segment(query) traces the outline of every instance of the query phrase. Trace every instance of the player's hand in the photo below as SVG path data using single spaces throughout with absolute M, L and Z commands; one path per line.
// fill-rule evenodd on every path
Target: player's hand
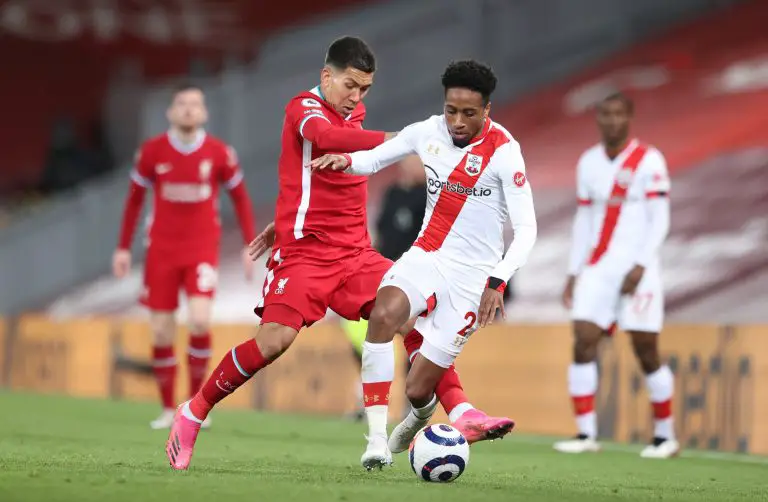
M 635 292 L 639 284 L 643 277 L 645 268 L 640 265 L 636 265 L 626 276 L 623 282 L 621 290 L 621 295 L 634 295 Z
M 270 248 L 273 246 L 275 239 L 275 226 L 274 222 L 270 222 L 265 228 L 247 247 L 247 255 L 244 255 L 244 258 L 250 257 L 250 261 L 255 261 L 261 256 Z
M 112 267 L 113 275 L 118 278 L 124 278 L 130 272 L 131 264 L 131 253 L 129 250 L 121 249 L 116 249 L 113 255 L 112 262 Z
M 343 155 L 333 154 L 325 154 L 312 161 L 311 166 L 313 172 L 318 170 L 329 169 L 336 171 L 341 171 L 347 169 L 349 166 L 349 161 L 347 157 Z
M 392 139 L 398 135 L 398 133 L 396 132 L 388 132 L 386 133 L 385 134 L 385 141 Z
M 571 309 L 573 304 L 573 294 L 576 280 L 576 276 L 572 275 L 569 275 L 566 282 L 562 295 L 562 303 L 566 309 Z
M 503 320 L 506 320 L 506 315 L 504 306 L 503 293 L 491 288 L 486 288 L 482 295 L 478 312 L 479 316 L 479 324 L 481 328 L 491 324 L 496 316 L 496 312 L 500 309 Z
M 254 264 L 253 260 L 250 255 L 250 245 L 244 248 L 241 254 L 241 257 L 244 269 L 245 277 L 246 281 L 250 282 L 253 277 L 253 270 Z

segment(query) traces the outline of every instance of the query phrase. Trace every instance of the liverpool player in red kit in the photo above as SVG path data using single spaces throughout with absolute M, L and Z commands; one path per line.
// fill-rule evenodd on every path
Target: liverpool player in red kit
M 234 204 L 245 243 L 253 241 L 255 232 L 251 205 L 234 149 L 202 130 L 208 117 L 202 89 L 187 85 L 176 89 L 167 114 L 170 125 L 169 131 L 145 142 L 138 152 L 125 209 L 118 247 L 113 256 L 113 273 L 120 278 L 128 274 L 131 264 L 131 242 L 147 188 L 153 191 L 153 206 L 147 237 L 148 242 L 141 303 L 151 310 L 150 321 L 153 340 L 153 367 L 162 400 L 163 413 L 150 424 L 155 430 L 171 426 L 175 409 L 176 359 L 173 346 L 176 331 L 175 316 L 180 288 L 185 291 L 188 303 L 190 337 L 188 351 L 190 394 L 194 395 L 199 389 L 206 374 L 211 347 L 210 326 L 212 299 L 216 288 L 220 226 L 218 210 L 218 185 L 226 187 Z M 252 262 L 244 248 L 243 259 L 247 278 L 252 274 Z
M 195 397 L 179 407 L 165 448 L 173 469 L 188 469 L 200 425 L 214 406 L 287 350 L 301 329 L 323 318 L 329 308 L 350 321 L 369 317 L 380 281 L 393 263 L 373 250 L 367 228 L 367 183 L 365 177 L 323 171 L 312 174 L 310 161 L 326 152 L 348 152 L 372 148 L 388 139 L 388 133 L 362 130 L 365 111 L 362 101 L 371 86 L 375 69 L 374 55 L 361 39 L 346 37 L 334 42 L 328 50 L 319 86 L 296 96 L 287 104 L 282 136 L 282 149 L 279 161 L 279 188 L 275 222 L 252 243 L 253 256 L 272 246 L 262 300 L 256 309 L 263 322 L 255 338 L 235 347 L 220 363 Z M 509 419 L 492 419 L 470 406 L 455 371 L 451 366 L 438 386 L 437 395 L 446 410 L 471 441 L 500 437 L 511 429 L 512 423 Z M 379 344 L 365 342 L 363 349 L 362 381 L 367 415 L 377 417 L 380 405 L 388 402 L 390 385 L 394 375 L 394 353 L 392 342 Z M 409 353 L 417 352 L 421 341 L 414 331 L 405 338 Z M 368 439 L 386 446 L 387 438 L 375 436 Z

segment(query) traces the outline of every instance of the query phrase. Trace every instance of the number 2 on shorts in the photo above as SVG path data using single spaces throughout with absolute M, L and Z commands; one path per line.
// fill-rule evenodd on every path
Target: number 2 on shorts
M 466 337 L 470 334 L 474 325 L 476 321 L 477 317 L 476 313 L 472 312 L 467 312 L 463 318 L 468 321 L 467 325 L 463 327 L 459 332 L 458 330 L 458 335 Z

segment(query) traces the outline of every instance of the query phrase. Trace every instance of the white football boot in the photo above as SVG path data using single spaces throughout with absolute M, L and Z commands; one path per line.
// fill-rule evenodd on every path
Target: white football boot
M 414 415 L 412 410 L 393 430 L 389 438 L 388 443 L 389 450 L 393 453 L 400 453 L 407 450 L 410 444 L 418 432 L 429 423 L 431 416 L 424 418 L 419 418 Z
M 154 430 L 169 429 L 172 425 L 176 409 L 164 409 L 158 417 L 154 420 L 150 422 L 150 427 Z
M 388 444 L 389 450 L 393 453 L 399 453 L 408 449 L 410 444 L 418 432 L 428 424 L 437 407 L 438 402 L 434 394 L 428 404 L 422 408 L 412 408 L 403 421 L 394 428 L 389 438 Z
M 674 439 L 668 439 L 659 437 L 655 437 L 652 442 L 643 449 L 640 454 L 642 458 L 665 459 L 671 458 L 677 456 L 680 451 L 680 445 L 678 441 Z
M 557 451 L 563 453 L 571 453 L 571 454 L 599 452 L 601 449 L 600 444 L 593 438 L 591 438 L 584 434 L 580 434 L 573 439 L 556 442 L 552 447 Z
M 361 463 L 364 468 L 369 471 L 377 467 L 381 469 L 382 467 L 392 465 L 392 456 L 387 444 L 387 437 L 384 435 L 366 436 L 368 442 L 367 447 L 361 458 Z

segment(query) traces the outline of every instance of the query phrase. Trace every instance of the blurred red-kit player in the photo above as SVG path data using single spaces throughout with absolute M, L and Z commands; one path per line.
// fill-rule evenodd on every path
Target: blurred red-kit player
M 150 424 L 155 430 L 171 426 L 176 404 L 174 399 L 177 362 L 173 347 L 176 331 L 175 312 L 178 306 L 179 291 L 183 290 L 187 297 L 190 334 L 188 352 L 190 396 L 198 391 L 206 374 L 211 351 L 210 323 L 213 298 L 217 284 L 220 235 L 219 186 L 226 188 L 233 202 L 245 245 L 242 255 L 247 279 L 251 279 L 252 263 L 248 256 L 247 246 L 255 237 L 252 207 L 234 149 L 206 132 L 203 127 L 208 117 L 203 90 L 193 85 L 184 85 L 175 89 L 167 114 L 170 127 L 168 131 L 145 142 L 137 153 L 117 247 L 113 257 L 113 274 L 121 279 L 128 274 L 131 264 L 131 243 L 147 189 L 153 191 L 153 206 L 148 220 L 146 261 L 140 302 L 150 310 L 150 321 L 153 340 L 153 368 L 160 392 L 163 410 L 160 416 Z

